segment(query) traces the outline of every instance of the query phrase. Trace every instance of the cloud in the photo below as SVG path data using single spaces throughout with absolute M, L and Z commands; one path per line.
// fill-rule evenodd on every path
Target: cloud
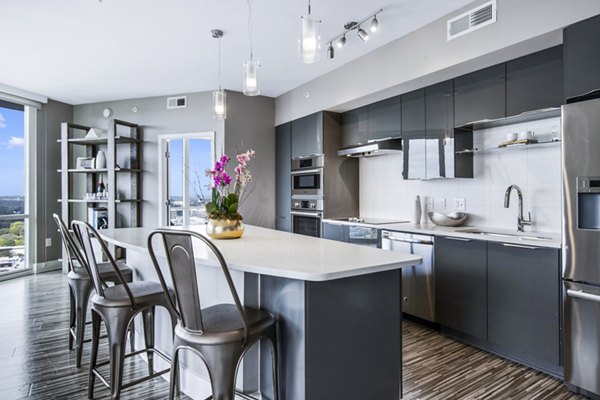
M 4 128 L 8 125 L 6 125 L 6 120 L 4 116 L 0 113 L 0 128 Z
M 23 147 L 25 142 L 23 137 L 16 137 L 12 136 L 9 141 L 8 144 L 8 148 L 11 149 L 17 147 Z

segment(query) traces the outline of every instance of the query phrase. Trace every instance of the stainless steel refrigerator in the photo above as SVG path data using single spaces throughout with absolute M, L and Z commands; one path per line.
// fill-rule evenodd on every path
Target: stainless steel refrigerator
M 564 379 L 570 389 L 593 397 L 600 396 L 600 99 L 592 99 L 562 106 L 562 160 L 563 182 L 563 219 L 562 230 L 563 250 L 562 254 L 564 314 Z

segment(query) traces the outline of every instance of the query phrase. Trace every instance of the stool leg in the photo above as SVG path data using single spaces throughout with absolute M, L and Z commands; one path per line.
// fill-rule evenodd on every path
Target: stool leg
M 178 356 L 180 348 L 176 347 L 173 352 L 171 368 L 170 374 L 169 393 L 169 400 L 173 400 L 175 394 L 178 394 L 178 379 L 179 381 L 178 371 L 179 365 L 178 360 Z
M 81 363 L 86 320 L 86 315 L 88 306 L 88 302 L 92 287 L 91 281 L 87 280 L 80 280 L 73 284 L 75 304 L 75 329 L 76 333 L 75 337 L 76 355 L 76 367 L 81 368 Z
M 69 284 L 69 295 L 70 305 L 69 328 L 69 333 L 68 346 L 69 350 L 73 350 L 74 339 L 73 336 L 72 332 L 74 329 L 76 325 L 75 314 L 75 301 L 73 292 L 73 288 Z
M 242 347 L 237 343 L 231 345 L 209 346 L 203 346 L 201 353 L 205 356 L 205 359 L 211 378 L 212 395 L 214 400 L 231 400 L 235 398 L 235 378 L 238 361 L 242 354 Z
M 104 319 L 108 333 L 110 356 L 110 380 L 111 400 L 118 400 L 120 397 L 120 392 L 122 387 L 124 358 L 126 350 L 126 341 L 129 322 L 133 319 L 129 310 L 121 309 L 112 309 Z
M 154 349 L 154 319 L 155 307 L 153 306 L 143 310 L 142 313 L 144 325 L 144 331 L 145 345 L 146 349 Z M 147 352 L 148 368 L 148 372 L 150 376 L 154 372 L 153 363 L 153 352 Z
M 276 336 L 274 337 L 269 337 L 268 340 L 271 346 L 272 360 L 272 368 L 273 390 L 273 400 L 279 400 L 278 369 L 278 356 L 277 347 Z
M 100 333 L 101 321 L 101 316 L 93 310 L 91 311 L 92 319 L 92 339 L 91 354 L 89 375 L 88 382 L 88 399 L 92 399 L 93 395 L 95 380 L 95 375 L 92 371 L 96 368 Z

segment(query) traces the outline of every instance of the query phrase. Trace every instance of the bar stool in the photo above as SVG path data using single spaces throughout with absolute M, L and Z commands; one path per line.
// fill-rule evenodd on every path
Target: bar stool
M 154 373 L 153 364 L 153 354 L 157 355 L 170 363 L 169 357 L 154 347 L 154 312 L 156 306 L 164 306 L 171 315 L 173 329 L 176 322 L 175 316 L 172 311 L 170 297 L 173 293 L 169 290 L 163 291 L 163 286 L 157 282 L 147 281 L 125 282 L 115 261 L 104 242 L 94 228 L 86 222 L 72 221 L 72 227 L 83 246 L 85 257 L 90 270 L 90 276 L 96 292 L 92 299 L 92 347 L 89 377 L 88 398 L 93 398 L 94 385 L 96 376 L 106 386 L 110 389 L 112 400 L 118 400 L 122 390 L 169 372 L 169 368 Z M 148 361 L 148 375 L 139 379 L 123 384 L 123 359 L 146 352 Z M 110 287 L 104 285 L 95 259 L 91 241 L 92 237 L 97 239 L 117 276 L 120 284 Z M 145 348 L 126 354 L 126 336 L 128 327 L 138 313 L 142 313 L 144 330 Z M 101 321 L 105 322 L 109 343 L 110 357 L 108 362 L 97 363 L 100 328 Z M 108 382 L 98 370 L 98 368 L 110 364 L 110 378 Z
M 147 242 L 148 249 L 163 288 L 167 290 L 153 246 L 153 238 L 158 235 L 162 240 L 161 253 L 164 251 L 175 291 L 177 306 L 168 298 L 176 314 L 178 322 L 175 328 L 169 399 L 173 399 L 175 386 L 178 381 L 178 357 L 180 350 L 189 349 L 203 360 L 209 372 L 212 390 L 212 395 L 208 399 L 223 400 L 233 400 L 235 395 L 248 399 L 254 398 L 235 389 L 237 368 L 241 359 L 249 348 L 263 338 L 267 339 L 271 345 L 274 400 L 279 399 L 277 356 L 277 330 L 276 321 L 271 314 L 263 310 L 242 306 L 223 256 L 209 239 L 194 232 L 181 230 L 157 229 L 150 233 Z M 201 309 L 200 305 L 194 253 L 194 237 L 208 248 L 208 254 L 213 253 L 222 270 L 235 304 L 220 304 Z
M 74 343 L 76 350 L 76 367 L 80 369 L 83 349 L 83 344 L 92 341 L 89 339 L 84 339 L 85 326 L 92 321 L 86 322 L 86 317 L 89 297 L 94 288 L 90 277 L 89 270 L 78 243 L 68 230 L 66 225 L 57 214 L 53 214 L 53 218 L 58 226 L 63 244 L 66 250 L 68 272 L 67 277 L 69 286 L 70 302 L 70 315 L 69 338 L 68 346 L 71 351 Z M 111 265 L 107 263 L 102 263 L 97 265 L 103 281 L 113 283 L 117 281 L 117 276 Z M 130 268 L 120 262 L 118 266 L 121 274 L 126 282 L 132 282 L 133 272 Z M 131 333 L 131 347 L 134 348 L 133 335 L 133 330 Z

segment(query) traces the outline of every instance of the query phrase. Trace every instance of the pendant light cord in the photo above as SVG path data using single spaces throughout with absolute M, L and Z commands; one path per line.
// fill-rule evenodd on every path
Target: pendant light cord
M 308 14 L 310 17 L 311 13 L 311 2 L 312 1 L 308 0 Z
M 219 36 L 218 41 L 218 73 L 219 91 L 221 91 L 222 90 L 221 85 L 221 39 Z
M 250 61 L 253 61 L 253 50 L 252 29 L 252 12 L 251 7 L 250 0 L 247 0 L 248 10 L 248 34 L 250 42 Z

